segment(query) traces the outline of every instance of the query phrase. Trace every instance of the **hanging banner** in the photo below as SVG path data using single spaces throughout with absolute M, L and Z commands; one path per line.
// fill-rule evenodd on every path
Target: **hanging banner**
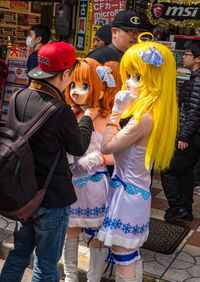
M 79 0 L 78 7 L 76 31 L 75 41 L 75 45 L 76 55 L 82 57 L 86 57 L 89 52 L 90 38 L 91 19 L 92 11 L 92 0 L 89 1 L 85 0 Z
M 99 25 L 110 24 L 112 19 L 114 19 L 115 16 L 119 11 L 127 9 L 126 8 L 126 0 L 119 0 L 121 1 L 115 0 L 110 0 L 106 1 L 98 0 L 94 0 L 92 10 L 93 10 L 92 17 L 92 24 L 97 25 Z
M 193 28 L 198 27 L 200 26 L 200 2 L 196 0 L 191 1 L 189 0 L 184 0 L 180 1 L 176 0 L 175 1 L 167 0 L 151 0 L 148 4 L 147 15 L 151 24 L 153 25 L 157 25 L 164 26 L 169 25 L 169 24 L 181 27 L 187 27 L 189 26 Z

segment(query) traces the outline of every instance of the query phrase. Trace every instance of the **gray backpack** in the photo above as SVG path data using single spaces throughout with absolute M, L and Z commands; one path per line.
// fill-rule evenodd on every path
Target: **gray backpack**
M 30 217 L 40 206 L 45 194 L 58 161 L 61 151 L 58 152 L 47 177 L 42 189 L 39 190 L 35 175 L 35 168 L 32 153 L 28 139 L 34 133 L 55 113 L 55 111 L 62 107 L 64 105 L 59 100 L 53 99 L 46 104 L 32 119 L 26 122 L 21 122 L 17 120 L 15 110 L 15 101 L 16 95 L 20 92 L 16 92 L 12 97 L 9 104 L 8 116 L 5 128 L 0 126 L 0 214 L 8 218 L 20 221 L 23 221 Z

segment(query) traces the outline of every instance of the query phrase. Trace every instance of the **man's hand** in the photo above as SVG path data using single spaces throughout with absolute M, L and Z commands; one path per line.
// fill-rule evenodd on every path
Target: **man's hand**
M 93 120 L 98 116 L 99 112 L 99 107 L 94 108 L 96 109 L 92 108 L 86 108 L 84 114 L 85 115 L 87 115 Z
M 187 142 L 179 141 L 178 142 L 178 149 L 180 149 L 182 151 L 186 149 L 189 145 Z

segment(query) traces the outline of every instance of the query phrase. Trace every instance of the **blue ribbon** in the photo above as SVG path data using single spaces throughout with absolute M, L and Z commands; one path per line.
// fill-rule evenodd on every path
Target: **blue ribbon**
M 126 192 L 132 195 L 134 195 L 138 193 L 141 193 L 142 197 L 146 200 L 150 197 L 151 193 L 151 192 L 146 191 L 134 185 L 124 182 L 119 176 L 115 174 L 114 177 L 115 178 L 110 179 L 110 184 L 113 188 L 117 188 L 118 187 L 122 184 L 123 185 L 125 190 L 126 190 Z
M 112 252 L 110 248 L 109 247 L 109 252 L 107 257 L 105 261 L 107 264 L 106 268 L 104 272 L 104 274 L 108 272 L 108 269 L 111 264 L 111 269 L 110 271 L 109 278 L 112 276 L 114 264 L 114 258 L 115 260 L 114 255 Z
M 144 51 L 140 51 L 138 54 L 142 59 L 142 61 L 148 64 L 152 64 L 158 67 L 159 66 L 161 66 L 164 62 L 164 61 L 162 57 L 161 51 L 154 48 L 149 47 L 149 49 Z
M 110 269 L 109 279 L 112 275 L 114 264 L 114 260 L 121 262 L 124 262 L 131 261 L 139 255 L 138 250 L 137 250 L 132 253 L 126 255 L 125 253 L 125 255 L 121 255 L 113 253 L 109 247 L 109 253 L 105 261 L 106 261 L 107 265 L 106 270 L 105 268 L 104 274 L 107 273 L 109 267 L 111 264 L 111 271 Z
M 95 232 L 96 232 L 100 231 L 98 229 L 84 228 L 85 233 L 91 236 L 91 238 L 89 239 L 87 243 L 87 247 L 89 247 L 89 244 L 94 237 L 95 236 Z
M 111 70 L 112 71 L 110 67 L 104 66 L 98 66 L 96 69 L 96 71 L 102 83 L 103 82 L 105 81 L 107 83 L 108 87 L 116 87 L 116 85 L 113 75 L 111 74 Z

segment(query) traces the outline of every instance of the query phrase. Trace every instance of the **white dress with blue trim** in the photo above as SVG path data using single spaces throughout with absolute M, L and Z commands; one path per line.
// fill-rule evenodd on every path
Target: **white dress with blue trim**
M 146 148 L 133 144 L 123 150 L 114 153 L 114 170 L 112 178 L 110 182 L 110 188 L 107 201 L 106 202 L 106 211 L 105 218 L 97 236 L 99 240 L 103 241 L 105 245 L 110 247 L 113 245 L 121 246 L 128 249 L 136 249 L 142 246 L 147 239 L 149 232 L 151 198 L 151 194 L 149 189 L 151 180 L 150 174 L 146 169 L 144 165 L 145 163 L 145 158 Z
M 108 194 L 109 180 L 109 175 L 105 167 L 99 166 L 94 167 L 89 174 L 79 170 L 77 167 L 71 169 L 73 175 L 72 179 L 77 197 L 77 201 L 70 207 L 69 227 L 75 227 L 96 228 L 100 226 L 104 220 L 106 199 Z M 92 152 L 96 151 L 100 151 L 101 142 L 103 137 L 99 132 L 93 131 L 89 147 L 84 156 Z M 75 164 L 80 157 L 74 157 Z

